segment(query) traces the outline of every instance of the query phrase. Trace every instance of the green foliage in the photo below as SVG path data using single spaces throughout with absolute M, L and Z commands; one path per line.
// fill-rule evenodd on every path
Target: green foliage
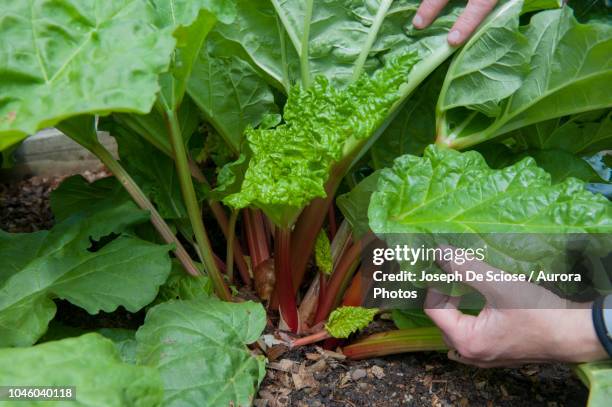
M 113 342 L 97 334 L 89 334 L 79 337 L 44 343 L 30 348 L 8 349 L 0 349 L 0 386 L 14 386 L 18 383 L 30 386 L 73 386 L 76 390 L 76 401 L 67 401 L 65 405 L 84 406 L 101 406 L 116 407 L 133 406 L 148 407 L 161 405 L 163 397 L 162 381 L 159 374 L 154 368 L 127 364 L 122 361 Z M 40 406 L 49 405 L 48 401 L 26 403 L 27 405 Z M 14 406 L 23 405 L 23 400 L 3 405 Z
M 0 257 L 7 260 L 0 263 L 0 346 L 24 346 L 33 344 L 45 331 L 56 310 L 53 298 L 66 299 L 93 314 L 101 310 L 110 312 L 121 306 L 134 313 L 151 302 L 155 298 L 159 286 L 164 283 L 170 271 L 169 247 L 152 244 L 131 236 L 126 228 L 148 220 L 147 214 L 137 209 L 131 201 L 121 205 L 110 207 L 92 214 L 78 213 L 64 220 L 49 231 L 42 231 L 30 234 L 10 234 L 0 231 Z M 96 242 L 110 235 L 119 236 L 97 250 L 92 250 L 92 241 Z
M 324 188 L 333 164 L 352 154 L 354 149 L 366 141 L 385 119 L 391 107 L 400 97 L 398 91 L 416 61 L 414 54 L 407 54 L 393 61 L 386 67 L 376 72 L 373 77 L 363 76 L 357 81 L 343 90 L 335 88 L 323 77 L 318 77 L 310 89 L 293 88 L 284 112 L 284 123 L 274 129 L 246 130 L 249 146 L 253 153 L 246 171 L 240 192 L 226 197 L 224 202 L 236 208 L 254 206 L 263 210 L 270 219 L 280 226 L 290 226 L 304 206 L 314 198 L 326 196 Z
M 327 275 L 331 275 L 333 268 L 333 262 L 331 252 L 331 247 L 329 239 L 325 230 L 322 229 L 319 233 L 316 240 L 314 254 L 317 267 L 321 272 Z
M 379 310 L 374 308 L 368 308 L 348 306 L 345 306 L 338 308 L 331 313 L 325 326 L 330 335 L 336 338 L 347 338 L 352 334 L 368 326 L 373 320 Z
M 0 60 L 4 61 L 0 84 L 2 99 L 0 106 L 0 149 L 6 148 L 42 128 L 52 126 L 64 119 L 75 115 L 102 113 L 112 110 L 145 113 L 151 109 L 158 89 L 158 76 L 168 65 L 174 46 L 174 41 L 167 30 L 154 27 L 154 12 L 147 2 L 139 0 L 113 0 L 98 2 L 35 0 L 29 2 L 2 0 L 0 4 L 4 22 L 0 27 L 0 36 L 3 40 L 0 49 Z
M 166 282 L 160 288 L 156 303 L 165 302 L 171 300 L 191 300 L 211 297 L 214 291 L 212 283 L 208 277 L 203 275 L 199 276 L 192 276 L 186 273 L 177 262 L 173 262 L 172 270 Z
M 606 88 L 600 85 L 612 81 L 612 25 L 600 22 L 578 23 L 568 6 L 557 10 L 544 11 L 534 15 L 527 27 L 519 27 L 517 19 L 511 19 L 497 31 L 487 31 L 488 43 L 476 37 L 469 41 L 453 61 L 446 77 L 438 103 L 437 114 L 440 143 L 459 148 L 465 148 L 507 133 L 524 126 L 571 114 L 610 107 L 612 103 Z M 503 44 L 504 48 L 500 49 L 498 44 Z
M 375 233 L 451 233 L 472 232 L 537 233 L 541 232 L 558 233 L 605 233 L 612 231 L 612 204 L 605 198 L 586 191 L 582 182 L 572 178 L 551 186 L 551 176 L 538 167 L 532 159 L 527 158 L 509 167 L 499 170 L 491 169 L 480 154 L 473 152 L 460 153 L 456 151 L 432 146 L 427 148 L 422 158 L 408 155 L 397 159 L 393 168 L 382 170 L 377 190 L 372 196 L 369 209 L 370 226 Z
M 212 298 L 188 301 L 172 301 L 158 305 L 149 310 L 144 324 L 136 333 L 138 363 L 158 368 L 164 385 L 164 406 L 182 405 L 189 403 L 204 406 L 250 405 L 256 390 L 265 373 L 265 359 L 261 356 L 252 356 L 246 345 L 255 342 L 265 327 L 266 315 L 262 305 L 251 302 L 227 303 Z

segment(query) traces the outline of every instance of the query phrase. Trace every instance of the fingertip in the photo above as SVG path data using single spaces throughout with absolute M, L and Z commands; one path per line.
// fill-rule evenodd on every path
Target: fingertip
M 425 22 L 423 18 L 420 14 L 417 13 L 414 17 L 412 21 L 412 25 L 416 28 L 418 29 L 422 29 L 425 28 Z
M 462 45 L 465 40 L 465 39 L 461 32 L 457 29 L 452 29 L 454 30 L 451 30 L 448 36 L 448 41 L 451 46 L 458 46 Z

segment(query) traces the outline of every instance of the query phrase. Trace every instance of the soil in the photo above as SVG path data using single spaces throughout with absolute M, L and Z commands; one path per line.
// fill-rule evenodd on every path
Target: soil
M 267 350 L 270 361 L 267 373 L 254 402 L 256 407 L 297 406 L 462 406 L 540 406 L 553 407 L 586 405 L 588 391 L 573 375 L 569 366 L 561 364 L 541 365 L 529 365 L 515 369 L 477 369 L 449 361 L 443 353 L 414 353 L 357 361 L 345 360 L 341 354 L 312 346 L 291 350 L 277 345 Z M 49 194 L 62 180 L 35 177 L 16 183 L 0 183 L 0 229 L 14 233 L 21 233 L 50 228 L 54 223 L 49 204 Z M 132 314 L 122 309 L 112 313 L 103 313 L 93 316 L 64 301 L 58 301 L 57 320 L 66 325 L 87 329 L 104 327 L 135 328 L 142 322 L 143 313 Z M 84 174 L 90 180 L 106 176 L 106 171 Z M 389 324 L 385 321 L 377 321 L 379 325 Z

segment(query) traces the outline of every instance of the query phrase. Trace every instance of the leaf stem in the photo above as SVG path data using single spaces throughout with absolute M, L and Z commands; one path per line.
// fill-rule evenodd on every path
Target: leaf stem
M 233 281 L 234 251 L 235 231 L 236 223 L 240 210 L 233 209 L 230 216 L 229 223 L 229 235 L 227 239 L 227 254 L 226 252 L 227 275 L 230 283 L 234 282 Z
M 165 112 L 165 118 L 168 129 L 168 133 L 173 149 L 176 166 L 183 198 L 199 249 L 205 268 L 212 280 L 218 296 L 224 300 L 231 300 L 231 295 L 223 279 L 215 261 L 211 246 L 203 223 L 190 171 L 188 159 L 177 116 L 175 111 L 168 109 Z
M 380 4 L 372 25 L 370 27 L 365 43 L 355 63 L 352 78 L 353 83 L 358 79 L 363 71 L 363 68 L 372 47 L 388 11 L 392 3 L 392 0 L 382 0 Z
M 291 232 L 289 228 L 282 228 L 277 226 L 275 233 L 275 251 L 274 255 L 276 279 L 276 285 L 275 290 L 280 301 L 279 306 L 281 317 L 292 332 L 297 333 L 299 330 L 299 320 L 296 303 L 295 293 L 293 287 L 291 268 Z
M 331 337 L 332 336 L 325 329 L 307 336 L 293 340 L 290 344 L 290 347 L 293 348 L 310 344 L 322 341 Z
M 303 32 L 301 40 L 300 63 L 301 72 L 302 80 L 302 84 L 304 88 L 308 88 L 310 86 L 310 82 L 309 51 L 310 25 L 311 25 L 313 6 L 313 0 L 306 0 L 306 6 L 304 20 L 304 25 Z
M 418 328 L 395 330 L 372 335 L 343 348 L 343 352 L 348 358 L 356 360 L 407 352 L 430 351 L 443 351 L 448 349 L 443 340 L 442 335 L 439 329 L 435 327 Z
M 104 165 L 108 168 L 119 181 L 139 207 L 150 212 L 151 222 L 162 238 L 167 243 L 175 245 L 174 253 L 181 264 L 188 273 L 195 276 L 200 275 L 199 271 L 193 262 L 191 258 L 181 243 L 176 237 L 170 228 L 144 193 L 127 172 L 103 145 L 98 142 L 88 147 L 89 150 L 101 160 Z M 72 139 L 79 142 L 77 138 Z

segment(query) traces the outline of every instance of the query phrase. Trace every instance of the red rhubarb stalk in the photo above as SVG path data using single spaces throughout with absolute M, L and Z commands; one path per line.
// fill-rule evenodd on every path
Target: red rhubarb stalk
M 442 335 L 439 329 L 435 327 L 411 328 L 410 329 L 394 330 L 369 336 L 343 348 L 343 352 L 348 358 L 356 360 L 408 352 L 429 351 L 443 351 L 448 349 L 443 340 Z
M 252 268 L 254 269 L 270 257 L 267 234 L 263 216 L 260 210 L 247 208 L 243 213 L 243 218 L 245 225 L 245 233 L 251 259 Z
M 307 336 L 294 340 L 290 343 L 290 347 L 293 348 L 310 344 L 322 341 L 331 337 L 332 336 L 325 329 Z
M 299 321 L 296 303 L 295 293 L 293 289 L 291 262 L 291 233 L 290 229 L 277 227 L 275 233 L 275 250 L 274 257 L 275 263 L 276 285 L 275 290 L 279 299 L 279 306 L 281 318 L 292 332 L 297 333 L 299 330 Z

